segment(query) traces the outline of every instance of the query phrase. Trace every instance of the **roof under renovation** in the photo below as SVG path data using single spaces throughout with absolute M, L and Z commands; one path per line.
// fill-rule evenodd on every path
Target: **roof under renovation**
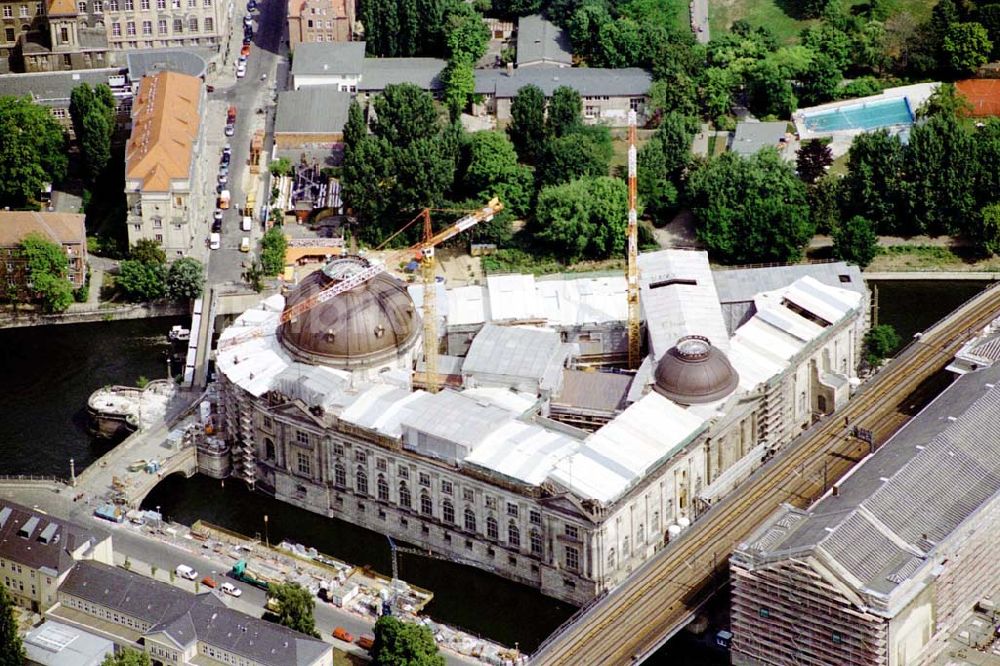
M 838 495 L 830 494 L 806 511 L 785 506 L 739 548 L 744 553 L 760 563 L 811 554 L 854 591 L 887 597 L 908 580 L 926 575 L 935 551 L 945 547 L 955 530 L 1000 493 L 1000 424 L 995 417 L 1000 409 L 1000 365 L 961 376 L 916 417 L 838 485 Z

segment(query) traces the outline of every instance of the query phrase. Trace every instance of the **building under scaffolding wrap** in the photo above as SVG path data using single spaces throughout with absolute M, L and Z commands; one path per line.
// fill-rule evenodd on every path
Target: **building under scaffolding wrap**
M 902 666 L 926 663 L 943 648 L 945 640 L 973 611 L 975 605 L 1000 593 L 1000 561 L 995 554 L 1000 516 L 1000 369 L 993 366 L 963 375 L 904 428 L 819 501 L 805 512 L 786 505 L 735 550 L 731 558 L 732 590 L 733 664 L 746 665 Z

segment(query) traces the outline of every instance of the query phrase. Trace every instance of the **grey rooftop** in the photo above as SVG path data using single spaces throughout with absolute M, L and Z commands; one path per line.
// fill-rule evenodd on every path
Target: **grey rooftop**
M 572 65 L 572 56 L 569 40 L 562 28 L 536 14 L 522 17 L 518 21 L 516 49 L 516 62 L 518 67 L 547 64 L 562 65 L 568 66 Z
M 42 569 L 54 576 L 60 575 L 70 569 L 75 561 L 71 554 L 83 547 L 89 547 L 107 538 L 107 534 L 102 531 L 86 529 L 9 501 L 1 501 L 0 506 L 0 558 L 36 569 Z
M 0 75 L 0 90 L 4 95 L 29 96 L 36 102 L 50 105 L 55 102 L 68 102 L 73 89 L 84 82 L 92 86 L 109 83 L 109 77 L 123 74 L 124 70 L 120 68 L 98 69 L 54 72 Z
M 275 124 L 275 133 L 305 133 L 326 134 L 342 132 L 347 120 L 348 112 L 352 96 L 350 92 L 342 92 L 331 86 L 309 86 L 296 90 L 279 92 Z
M 788 123 L 782 122 L 738 122 L 731 148 L 734 153 L 746 156 L 753 155 L 763 148 L 770 147 L 778 148 L 781 141 L 786 135 Z
M 310 42 L 300 44 L 295 48 L 291 72 L 293 76 L 312 75 L 360 75 L 362 70 L 362 63 L 365 58 L 365 42 Z
M 651 73 L 639 68 L 606 69 L 602 68 L 581 68 L 529 67 L 515 69 L 511 72 L 500 70 L 475 70 L 475 94 L 494 95 L 499 98 L 513 98 L 524 85 L 534 85 L 540 88 L 546 97 L 550 97 L 559 86 L 567 86 L 574 89 L 583 97 L 609 96 L 614 97 L 647 95 L 652 82 Z

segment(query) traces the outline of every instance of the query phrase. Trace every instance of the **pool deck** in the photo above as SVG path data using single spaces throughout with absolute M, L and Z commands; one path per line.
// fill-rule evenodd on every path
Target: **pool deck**
M 933 82 L 888 88 L 878 95 L 838 101 L 812 107 L 800 109 L 793 113 L 792 119 L 801 140 L 806 140 L 818 138 L 851 139 L 857 135 L 870 130 L 856 129 L 828 131 L 814 131 L 807 128 L 804 121 L 804 117 L 818 113 L 835 110 L 840 108 L 904 97 L 908 98 L 910 107 L 915 112 L 933 92 L 940 83 Z M 844 145 L 845 141 L 834 141 L 839 145 Z M 849 139 L 845 144 L 849 146 Z

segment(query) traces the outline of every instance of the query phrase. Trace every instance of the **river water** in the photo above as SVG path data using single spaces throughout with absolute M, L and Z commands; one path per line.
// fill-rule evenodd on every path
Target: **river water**
M 4 449 L 0 472 L 68 475 L 69 458 L 75 458 L 78 472 L 108 449 L 109 443 L 92 440 L 86 432 L 85 403 L 91 391 L 108 384 L 134 384 L 140 375 L 152 379 L 165 377 L 166 332 L 181 319 L 158 319 L 0 330 L 0 442 Z M 247 491 L 239 482 L 224 483 L 197 476 L 191 480 L 169 477 L 148 496 L 145 506 L 158 507 L 171 519 L 190 524 L 200 518 L 252 536 L 264 530 L 263 515 L 269 515 L 267 538 L 272 542 L 288 539 L 314 547 L 333 556 L 389 574 L 392 566 L 385 537 L 337 520 L 327 519 Z M 399 563 L 401 578 L 435 592 L 435 599 L 427 610 L 433 618 L 529 651 L 574 611 L 572 607 L 485 572 L 445 562 L 401 555 Z M 878 322 L 893 324 L 905 342 L 982 289 L 984 282 L 878 282 Z M 664 647 L 657 661 L 707 665 L 727 663 L 724 657 L 683 636 Z

